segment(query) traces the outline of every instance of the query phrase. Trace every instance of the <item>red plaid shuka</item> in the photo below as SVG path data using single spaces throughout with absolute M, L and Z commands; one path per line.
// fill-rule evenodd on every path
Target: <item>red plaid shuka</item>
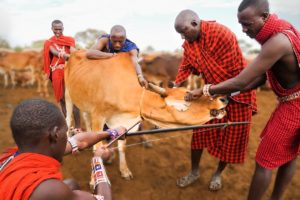
M 274 169 L 290 161 L 300 154 L 300 102 L 300 98 L 288 101 L 280 102 L 270 118 L 266 126 L 261 135 L 261 141 L 256 154 L 256 161 L 263 167 L 269 169 Z M 288 37 L 291 43 L 300 67 L 300 34 L 292 25 L 285 21 L 278 19 L 277 15 L 271 14 L 256 38 L 262 45 L 270 38 L 277 33 L 283 33 Z M 289 89 L 283 88 L 278 81 L 273 73 L 272 74 L 272 67 L 267 73 L 268 79 L 273 90 L 277 96 L 282 97 L 290 95 L 300 90 L 300 83 L 294 87 Z
M 63 65 L 65 64 L 65 60 L 52 55 L 50 52 L 50 46 L 51 46 L 57 50 L 59 50 L 56 48 L 60 48 L 64 47 L 65 52 L 69 54 L 70 52 L 70 47 L 75 47 L 75 42 L 74 38 L 62 35 L 59 38 L 54 36 L 50 38 L 51 39 L 45 41 L 44 46 L 44 71 L 48 76 L 51 79 L 55 97 L 58 103 L 61 100 L 64 94 L 64 69 L 57 69 L 51 72 L 50 66 L 59 65 Z
M 226 80 L 234 77 L 242 71 L 246 64 L 240 48 L 239 48 L 236 36 L 227 27 L 215 22 L 201 21 L 200 30 L 200 38 L 192 43 L 185 41 L 183 45 L 184 50 L 184 54 L 182 62 L 179 68 L 175 83 L 178 84 L 185 80 L 192 73 L 197 72 L 201 73 L 206 84 L 217 84 Z M 249 135 L 250 125 L 241 125 L 228 127 L 223 130 L 213 130 L 202 132 L 204 129 L 195 129 L 192 141 L 192 149 L 197 149 L 208 148 L 208 150 L 212 155 L 217 157 L 221 160 L 230 163 L 242 163 L 244 160 Z M 214 120 L 209 123 L 214 123 L 223 122 L 228 120 L 233 122 L 242 121 L 250 121 L 252 109 L 256 111 L 256 96 L 255 91 L 251 91 L 240 94 L 233 97 L 226 109 L 228 115 L 225 119 L 219 120 Z

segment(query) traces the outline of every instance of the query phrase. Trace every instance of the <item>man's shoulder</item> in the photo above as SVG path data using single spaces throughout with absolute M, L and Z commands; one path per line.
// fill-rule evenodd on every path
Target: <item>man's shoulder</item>
M 44 200 L 53 199 L 66 199 L 64 200 L 72 199 L 72 196 L 73 194 L 69 187 L 61 181 L 56 179 L 47 179 L 38 185 L 34 191 L 32 193 L 30 197 L 31 200 L 40 199 L 46 199 Z

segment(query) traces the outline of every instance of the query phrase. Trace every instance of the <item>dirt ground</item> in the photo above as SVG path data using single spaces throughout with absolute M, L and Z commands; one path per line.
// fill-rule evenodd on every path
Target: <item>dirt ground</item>
M 212 192 L 208 191 L 208 184 L 211 176 L 215 169 L 218 161 L 205 152 L 201 161 L 200 174 L 200 180 L 189 187 L 185 189 L 178 188 L 175 183 L 177 178 L 188 173 L 190 168 L 190 144 L 191 132 L 177 132 L 165 134 L 159 134 L 151 137 L 152 140 L 159 140 L 153 142 L 153 148 L 145 148 L 141 145 L 132 146 L 127 148 L 127 158 L 128 164 L 134 176 L 134 180 L 128 181 L 121 178 L 118 169 L 118 154 L 112 165 L 107 165 L 107 170 L 112 184 L 112 188 L 114 199 L 119 200 L 148 200 L 152 199 L 159 200 L 194 200 L 198 199 L 207 200 L 221 199 L 228 200 L 235 200 L 246 199 L 251 179 L 255 165 L 254 157 L 258 145 L 260 132 L 261 132 L 276 103 L 276 99 L 271 91 L 261 91 L 258 95 L 258 106 L 259 112 L 253 119 L 251 132 L 247 154 L 247 159 L 243 165 L 229 165 L 223 174 L 223 189 L 218 192 Z M 27 88 L 3 89 L 1 86 L 0 91 L 0 150 L 1 152 L 8 147 L 14 145 L 9 128 L 9 122 L 12 111 L 17 104 L 24 99 L 33 98 L 40 98 L 34 89 Z M 62 171 L 65 178 L 73 178 L 77 180 L 83 189 L 88 190 L 89 188 L 88 184 L 90 175 L 90 166 L 91 150 L 87 150 L 76 156 L 65 156 Z M 300 199 L 300 164 L 298 163 L 296 173 L 291 183 L 288 187 L 284 195 L 283 199 L 293 200 Z M 129 137 L 127 144 L 141 143 L 141 137 Z M 268 199 L 270 195 L 274 182 L 275 170 L 274 172 L 271 186 L 267 192 L 264 199 Z M 54 102 L 53 93 L 48 100 Z

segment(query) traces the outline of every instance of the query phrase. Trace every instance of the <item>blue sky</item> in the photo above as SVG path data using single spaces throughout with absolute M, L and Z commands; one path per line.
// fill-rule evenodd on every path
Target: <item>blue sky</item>
M 94 28 L 109 32 L 112 25 L 121 24 L 126 28 L 128 38 L 132 40 L 142 49 L 149 45 L 153 46 L 155 50 L 163 50 L 172 51 L 181 47 L 182 41 L 179 34 L 174 31 L 174 19 L 179 12 L 184 9 L 191 9 L 197 12 L 200 18 L 206 20 L 215 20 L 227 26 L 241 39 L 243 39 L 255 46 L 259 47 L 255 42 L 247 37 L 242 33 L 241 28 L 237 21 L 237 8 L 241 0 L 137 0 L 116 0 L 112 1 L 94 0 L 0 0 L 0 36 L 8 41 L 12 46 L 21 45 L 30 45 L 32 41 L 52 37 L 50 22 L 55 19 L 59 19 L 64 22 L 65 30 L 63 34 L 73 36 L 78 32 L 90 28 Z M 269 0 L 271 11 L 277 13 L 280 17 L 290 21 L 300 31 L 300 0 Z

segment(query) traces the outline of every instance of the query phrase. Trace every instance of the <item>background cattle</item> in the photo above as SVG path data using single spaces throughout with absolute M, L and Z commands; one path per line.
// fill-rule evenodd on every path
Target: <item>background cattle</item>
M 144 75 L 148 81 L 153 82 L 153 83 L 162 87 L 168 87 L 170 84 L 170 82 L 174 82 L 178 71 L 178 69 L 182 59 L 182 53 L 167 53 L 155 52 L 153 53 L 145 53 L 141 55 L 140 65 L 141 65 Z M 186 87 L 190 90 L 195 89 L 201 87 L 202 81 L 201 77 L 197 75 L 191 74 L 186 82 L 185 82 L 180 86 Z
M 22 86 L 32 86 L 37 82 L 37 91 L 40 95 L 48 97 L 49 96 L 48 89 L 48 79 L 43 71 L 43 55 L 42 51 L 30 50 L 26 50 L 19 52 L 15 52 L 10 50 L 6 50 L 2 49 L 0 52 L 0 74 L 4 76 L 4 87 L 9 87 L 9 78 L 13 89 L 18 83 Z

